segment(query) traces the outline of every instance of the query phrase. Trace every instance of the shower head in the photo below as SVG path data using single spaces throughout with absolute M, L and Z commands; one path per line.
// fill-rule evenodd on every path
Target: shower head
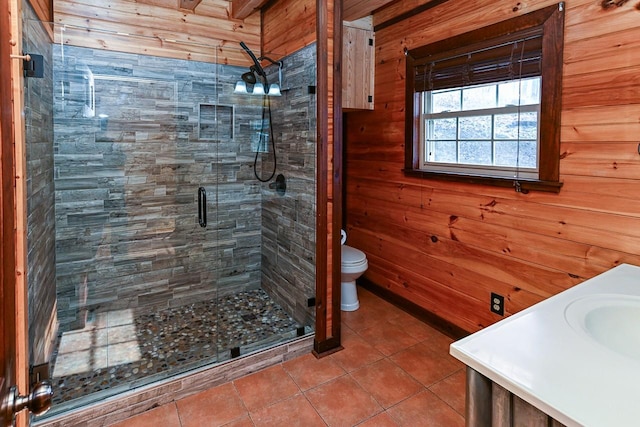
M 238 81 L 234 89 L 234 93 L 249 93 L 246 85 L 250 84 L 254 86 L 252 94 L 258 95 L 281 96 L 282 71 L 283 65 L 283 61 L 275 61 L 269 57 L 263 56 L 257 58 L 253 52 L 249 49 L 245 43 L 241 41 L 240 46 L 245 50 L 252 60 L 254 64 L 249 67 L 249 71 L 241 74 L 241 81 Z M 278 67 L 278 83 L 269 84 L 267 80 L 267 75 L 259 62 L 265 59 Z M 260 78 L 261 82 L 257 82 Z
M 251 84 L 255 84 L 257 81 L 256 77 L 253 71 L 248 71 L 250 72 L 246 72 L 241 75 L 241 79 L 245 82 Z

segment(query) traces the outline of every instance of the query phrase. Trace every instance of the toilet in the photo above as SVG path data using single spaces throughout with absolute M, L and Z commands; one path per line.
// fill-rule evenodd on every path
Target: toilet
M 341 311 L 356 311 L 359 307 L 359 303 L 356 286 L 356 279 L 360 277 L 368 268 L 368 263 L 364 252 L 344 244 L 346 241 L 346 233 L 341 229 L 342 257 L 341 266 Z

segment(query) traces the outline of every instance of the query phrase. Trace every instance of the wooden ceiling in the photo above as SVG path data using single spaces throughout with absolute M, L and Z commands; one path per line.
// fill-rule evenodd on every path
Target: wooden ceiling
M 232 17 L 236 19 L 244 19 L 254 12 L 255 10 L 259 9 L 266 4 L 270 0 L 229 0 L 231 4 L 231 9 Z
M 195 10 L 195 7 L 203 0 L 179 0 L 179 8 L 184 9 L 191 10 Z
M 369 15 L 375 10 L 396 0 L 343 0 L 343 19 L 346 21 L 353 21 Z M 230 0 L 231 3 L 232 17 L 238 19 L 243 19 L 247 17 L 252 13 L 266 4 L 270 0 Z
M 149 5 L 163 7 L 173 9 L 177 8 L 180 9 L 189 10 L 193 11 L 200 4 L 202 0 L 137 0 L 138 3 L 147 4 Z
M 390 3 L 396 0 L 343 0 L 343 20 L 348 21 L 353 21 L 372 14 L 373 11 Z M 235 19 L 244 19 L 267 4 L 270 0 L 228 0 L 231 5 L 231 16 Z M 202 0 L 137 0 L 142 3 L 171 8 L 176 6 L 181 9 L 193 11 Z
M 353 21 L 372 14 L 373 11 L 393 2 L 394 0 L 343 0 L 343 20 L 348 21 Z

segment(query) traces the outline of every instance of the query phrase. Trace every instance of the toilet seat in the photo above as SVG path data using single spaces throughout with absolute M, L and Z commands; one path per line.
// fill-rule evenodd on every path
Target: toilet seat
M 342 245 L 342 258 L 341 262 L 342 266 L 352 267 L 364 264 L 367 262 L 365 253 L 355 248 L 351 247 L 347 245 Z

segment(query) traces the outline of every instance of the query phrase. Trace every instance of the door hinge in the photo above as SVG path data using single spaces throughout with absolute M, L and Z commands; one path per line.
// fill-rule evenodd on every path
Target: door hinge
M 42 364 L 30 366 L 29 373 L 29 383 L 32 385 L 42 381 L 49 380 L 51 379 L 50 372 L 50 366 L 48 362 Z

